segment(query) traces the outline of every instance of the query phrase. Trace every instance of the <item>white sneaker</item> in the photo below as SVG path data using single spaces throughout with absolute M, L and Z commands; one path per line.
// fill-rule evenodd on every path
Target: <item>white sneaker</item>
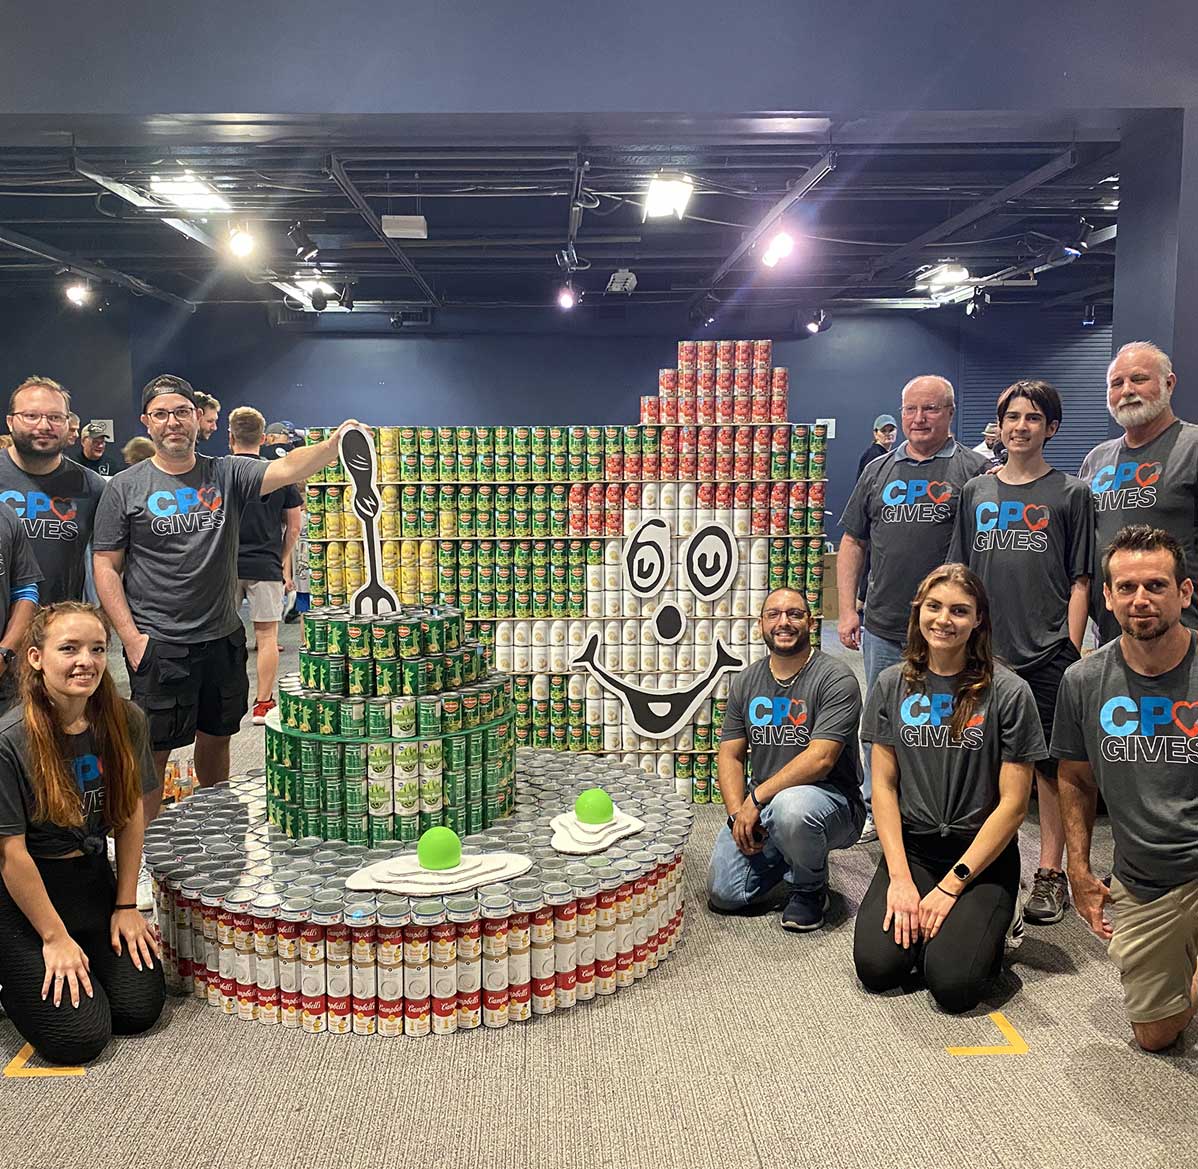
M 871 812 L 867 812 L 860 837 L 857 843 L 869 843 L 878 840 L 878 835 Z
M 1004 945 L 1007 952 L 1015 951 L 1021 946 L 1024 939 L 1024 921 L 1022 897 L 1022 887 L 1016 897 L 1014 914 L 1006 935 Z
M 155 908 L 152 878 L 143 861 L 139 870 L 136 899 L 137 909 L 141 912 L 150 912 Z

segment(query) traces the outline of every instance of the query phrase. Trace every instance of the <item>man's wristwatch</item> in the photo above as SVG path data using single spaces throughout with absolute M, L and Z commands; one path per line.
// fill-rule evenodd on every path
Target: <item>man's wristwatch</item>
M 5 647 L 0 647 L 0 658 L 6 670 L 12 668 L 16 655 L 13 649 Z

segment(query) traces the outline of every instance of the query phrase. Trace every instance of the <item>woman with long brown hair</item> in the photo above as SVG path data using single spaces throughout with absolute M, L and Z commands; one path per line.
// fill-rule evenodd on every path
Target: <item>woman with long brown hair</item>
M 136 907 L 136 888 L 144 829 L 142 794 L 158 786 L 143 713 L 118 694 L 107 670 L 108 630 L 97 608 L 78 602 L 61 602 L 38 611 L 25 637 L 20 703 L 0 720 L 0 1002 L 19 1032 L 48 1062 L 80 1064 L 97 1057 L 112 1035 L 143 1032 L 157 1020 L 165 997 L 156 936 Z M 116 874 L 107 860 L 107 835 L 115 837 Z
M 866 701 L 860 739 L 872 744 L 873 810 L 884 856 L 857 915 L 854 942 L 855 971 L 867 990 L 879 992 L 899 987 L 917 966 L 937 1003 L 951 1013 L 973 1009 L 1001 961 L 1005 935 L 1017 912 L 1020 869 L 1016 833 L 1027 812 L 1033 764 L 1046 753 L 1036 707 L 1027 684 L 992 658 L 989 604 L 981 580 L 962 564 L 945 564 L 925 576 L 913 599 L 903 660 L 882 672 Z

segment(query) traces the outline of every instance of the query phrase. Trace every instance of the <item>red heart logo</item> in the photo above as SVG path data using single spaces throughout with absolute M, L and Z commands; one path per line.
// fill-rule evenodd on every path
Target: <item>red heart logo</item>
M 62 521 L 66 521 L 72 519 L 76 516 L 77 512 L 75 501 L 71 498 L 61 499 L 53 496 L 50 501 L 50 507 L 54 514 Z
M 209 510 L 213 512 L 222 506 L 224 500 L 215 486 L 206 486 L 199 489 L 197 493 L 199 501 Z
M 1048 526 L 1050 515 L 1050 509 L 1044 505 L 1035 505 L 1029 504 L 1024 507 L 1023 516 L 1025 523 L 1030 531 L 1040 531 Z M 1036 513 L 1040 513 L 1041 518 L 1033 519 L 1032 516 Z
M 1182 700 L 1173 704 L 1172 711 L 1172 717 L 1175 724 L 1189 739 L 1198 736 L 1198 702 L 1190 702 Z M 1186 726 L 1178 716 L 1182 712 L 1187 712 L 1194 725 Z
M 973 716 L 966 725 L 967 729 L 980 726 L 984 723 L 984 714 L 979 713 Z
M 1163 468 L 1161 462 L 1149 462 L 1138 466 L 1135 473 L 1136 482 L 1142 487 L 1152 485 L 1160 478 Z
M 929 481 L 927 485 L 926 492 L 929 499 L 934 503 L 938 504 L 944 502 L 950 498 L 952 494 L 952 484 L 940 481 Z M 938 495 L 933 489 L 936 488 L 944 488 L 943 492 Z
M 787 718 L 790 723 L 795 726 L 803 725 L 807 720 L 807 706 L 805 700 L 792 700 Z

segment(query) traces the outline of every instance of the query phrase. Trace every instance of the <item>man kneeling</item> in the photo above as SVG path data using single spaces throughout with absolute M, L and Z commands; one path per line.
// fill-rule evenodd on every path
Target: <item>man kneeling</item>
M 785 877 L 792 888 L 781 921 L 783 928 L 801 932 L 821 928 L 827 903 L 827 858 L 830 850 L 856 844 L 865 818 L 858 748 L 858 728 L 862 705 L 859 685 L 849 666 L 811 645 L 813 622 L 801 592 L 781 588 L 768 595 L 759 620 L 769 655 L 744 669 L 733 682 L 724 719 L 718 761 L 718 782 L 729 817 L 716 842 L 708 873 L 708 902 L 716 911 L 735 912 L 762 903 Z

